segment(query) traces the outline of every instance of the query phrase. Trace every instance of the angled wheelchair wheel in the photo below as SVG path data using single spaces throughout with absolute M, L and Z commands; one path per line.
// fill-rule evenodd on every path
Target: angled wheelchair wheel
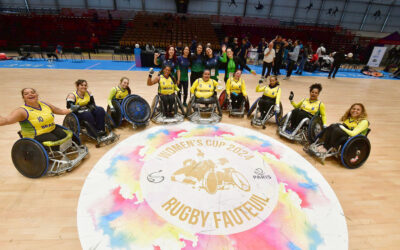
M 245 98 L 245 102 L 244 106 L 246 114 L 248 112 L 250 107 L 249 100 L 248 98 Z
M 46 174 L 49 164 L 49 160 L 47 152 L 43 146 L 37 141 L 33 139 L 27 138 L 23 138 L 15 142 L 12 148 L 11 154 L 13 163 L 17 170 L 23 175 L 30 178 L 38 178 Z
M 252 105 L 249 109 L 247 113 L 247 117 L 249 118 L 256 108 L 260 99 L 260 96 Z
M 341 150 L 341 161 L 343 165 L 347 168 L 352 169 L 359 168 L 365 163 L 369 156 L 371 148 L 370 142 L 368 138 L 362 135 L 358 135 L 353 137 L 347 140 L 347 141 L 344 145 Z
M 127 97 L 126 97 L 123 103 L 122 109 L 125 116 L 125 119 L 135 124 L 145 124 L 150 119 L 151 109 L 150 111 L 150 106 L 145 99 L 137 95 L 131 95 Z
M 195 98 L 196 97 L 192 96 L 189 101 L 189 103 L 187 107 L 186 114 L 187 118 L 188 117 L 194 112 L 194 107 L 193 109 L 194 105 Z
M 120 102 L 116 100 L 112 100 L 112 104 L 115 110 L 116 111 L 112 112 L 111 111 L 109 107 L 107 107 L 107 114 L 109 114 L 110 115 L 112 119 L 113 125 L 114 128 L 119 127 L 121 124 L 123 119 L 123 115 L 121 106 Z
M 179 97 L 176 95 L 175 97 L 175 101 L 179 110 L 180 111 L 182 115 L 186 116 L 186 113 L 183 105 Z
M 288 116 L 288 114 L 286 114 L 279 120 L 278 125 L 278 127 L 282 127 L 284 124 L 284 123 Z M 290 118 L 287 125 L 289 126 L 290 124 Z
M 161 102 L 160 97 L 159 95 L 156 95 L 153 100 L 151 107 L 151 113 L 150 118 L 153 119 L 157 114 L 161 112 L 160 108 L 159 106 Z
M 281 102 L 280 103 L 280 110 L 279 114 L 275 114 L 275 118 L 276 124 L 279 124 L 279 122 L 282 118 L 283 114 L 283 106 Z
M 63 122 L 63 126 L 70 130 L 75 134 L 79 135 L 81 131 L 80 124 L 78 118 L 74 113 L 69 113 L 71 114 L 66 115 Z
M 220 95 L 218 100 L 219 102 L 219 104 L 222 110 L 227 110 L 228 108 L 228 102 L 226 92 L 226 90 L 223 90 Z
M 312 143 L 316 140 L 318 133 L 319 135 L 323 128 L 322 118 L 318 115 L 314 115 L 309 123 L 307 130 L 307 137 L 309 142 Z

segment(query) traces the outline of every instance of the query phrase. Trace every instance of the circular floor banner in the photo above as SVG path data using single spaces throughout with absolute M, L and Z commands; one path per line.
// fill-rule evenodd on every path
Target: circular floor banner
M 291 149 L 279 142 L 254 130 L 226 124 L 210 125 L 198 125 L 186 122 L 175 126 L 154 127 L 132 136 L 120 143 L 108 152 L 96 165 L 87 178 L 81 193 L 78 206 L 78 228 L 81 244 L 84 249 L 147 249 L 151 250 L 178 249 L 291 249 L 348 249 L 348 236 L 345 218 L 340 205 L 333 191 L 321 175 L 312 165 Z

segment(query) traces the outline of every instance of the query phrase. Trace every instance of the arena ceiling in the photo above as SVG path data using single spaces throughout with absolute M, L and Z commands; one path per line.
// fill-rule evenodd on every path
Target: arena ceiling
M 345 28 L 353 30 L 380 32 L 391 32 L 399 30 L 400 22 L 400 0 L 290 0 L 281 1 L 275 0 L 204 0 L 136 0 L 0 0 L 0 8 L 40 9 L 83 8 L 100 9 L 123 10 L 145 11 L 154 12 L 177 12 L 177 2 L 187 3 L 187 13 L 196 14 L 243 16 L 278 19 L 285 24 L 330 25 L 334 26 L 339 25 Z

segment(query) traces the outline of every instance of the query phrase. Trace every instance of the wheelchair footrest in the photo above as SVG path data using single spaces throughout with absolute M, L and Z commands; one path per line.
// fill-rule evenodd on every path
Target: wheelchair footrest
M 88 153 L 88 148 L 84 145 L 77 145 L 75 142 L 67 152 L 55 151 L 49 153 L 49 158 L 50 168 L 47 172 L 46 175 L 50 176 L 59 175 L 71 170 L 77 166 L 86 156 Z M 74 159 L 70 159 L 69 155 L 77 155 Z M 56 160 L 56 156 L 57 154 L 58 156 L 57 158 L 61 158 Z
M 221 121 L 222 117 L 220 116 L 215 113 L 211 113 L 209 117 L 202 117 L 200 113 L 196 112 L 190 116 L 188 117 L 190 121 L 195 122 L 193 123 L 208 124 L 217 123 Z
M 171 124 L 176 123 L 183 122 L 184 118 L 184 116 L 183 115 L 178 113 L 176 114 L 172 117 L 167 117 L 163 116 L 160 112 L 160 114 L 153 118 L 153 122 L 160 124 Z

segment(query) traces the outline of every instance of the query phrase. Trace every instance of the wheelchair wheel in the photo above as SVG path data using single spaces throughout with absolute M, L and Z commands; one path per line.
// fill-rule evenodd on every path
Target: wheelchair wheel
M 151 108 L 151 113 L 150 118 L 153 119 L 157 114 L 161 112 L 160 107 L 159 109 L 159 105 L 161 105 L 160 96 L 158 95 L 156 95 L 153 100 Z
M 106 128 L 110 131 L 117 127 L 115 123 L 110 114 L 106 113 L 105 116 L 105 122 Z
M 289 114 L 285 114 L 279 121 L 278 123 L 278 127 L 282 127 L 283 126 L 286 119 L 288 115 Z M 287 125 L 290 126 L 290 118 Z
M 249 110 L 250 105 L 249 104 L 249 99 L 247 98 L 245 98 L 245 105 L 244 103 L 245 112 L 248 112 Z
M 250 118 L 252 113 L 253 113 L 257 106 L 260 99 L 260 96 L 252 105 L 249 109 L 247 113 L 247 117 Z
M 12 148 L 11 154 L 13 163 L 17 170 L 23 175 L 30 178 L 37 178 L 45 175 L 48 169 L 49 161 L 48 155 L 45 149 L 42 144 L 37 141 L 33 139 L 27 138 L 23 138 L 15 142 Z
M 220 95 L 218 100 L 219 102 L 219 104 L 222 110 L 227 110 L 228 106 L 228 102 L 226 92 L 226 90 L 223 90 Z
M 122 110 L 125 115 L 125 119 L 126 119 L 131 122 L 137 124 L 145 124 L 150 118 L 150 107 L 146 100 L 145 100 L 141 97 L 137 95 L 130 95 L 124 99 L 124 101 L 122 105 Z
M 193 96 L 192 96 L 189 101 L 189 103 L 187 107 L 186 114 L 187 118 L 188 117 L 194 112 L 194 107 L 193 109 L 195 97 Z
M 113 128 L 119 127 L 121 124 L 123 119 L 123 115 L 121 105 L 117 100 L 112 100 L 112 104 L 115 110 L 116 111 L 112 112 L 111 111 L 109 107 L 107 107 L 107 112 L 111 117 L 114 124 Z
M 341 161 L 342 163 L 346 168 L 353 169 L 360 167 L 365 163 L 369 156 L 371 148 L 370 142 L 367 137 L 361 135 L 357 135 L 349 139 L 344 145 L 341 150 Z
M 279 114 L 275 114 L 276 125 L 277 124 L 279 124 L 279 122 L 282 118 L 283 112 L 283 106 L 281 102 L 280 103 L 280 110 Z
M 176 95 L 175 97 L 175 101 L 179 110 L 181 113 L 181 114 L 185 116 L 186 114 L 184 107 L 179 97 Z
M 308 126 L 307 132 L 307 136 L 308 140 L 310 143 L 314 142 L 318 134 L 322 131 L 323 127 L 323 125 L 321 117 L 318 115 L 314 115 L 310 122 Z
M 70 130 L 75 134 L 79 135 L 81 130 L 78 117 L 73 113 L 69 113 L 71 114 L 66 115 L 63 122 L 63 126 Z

